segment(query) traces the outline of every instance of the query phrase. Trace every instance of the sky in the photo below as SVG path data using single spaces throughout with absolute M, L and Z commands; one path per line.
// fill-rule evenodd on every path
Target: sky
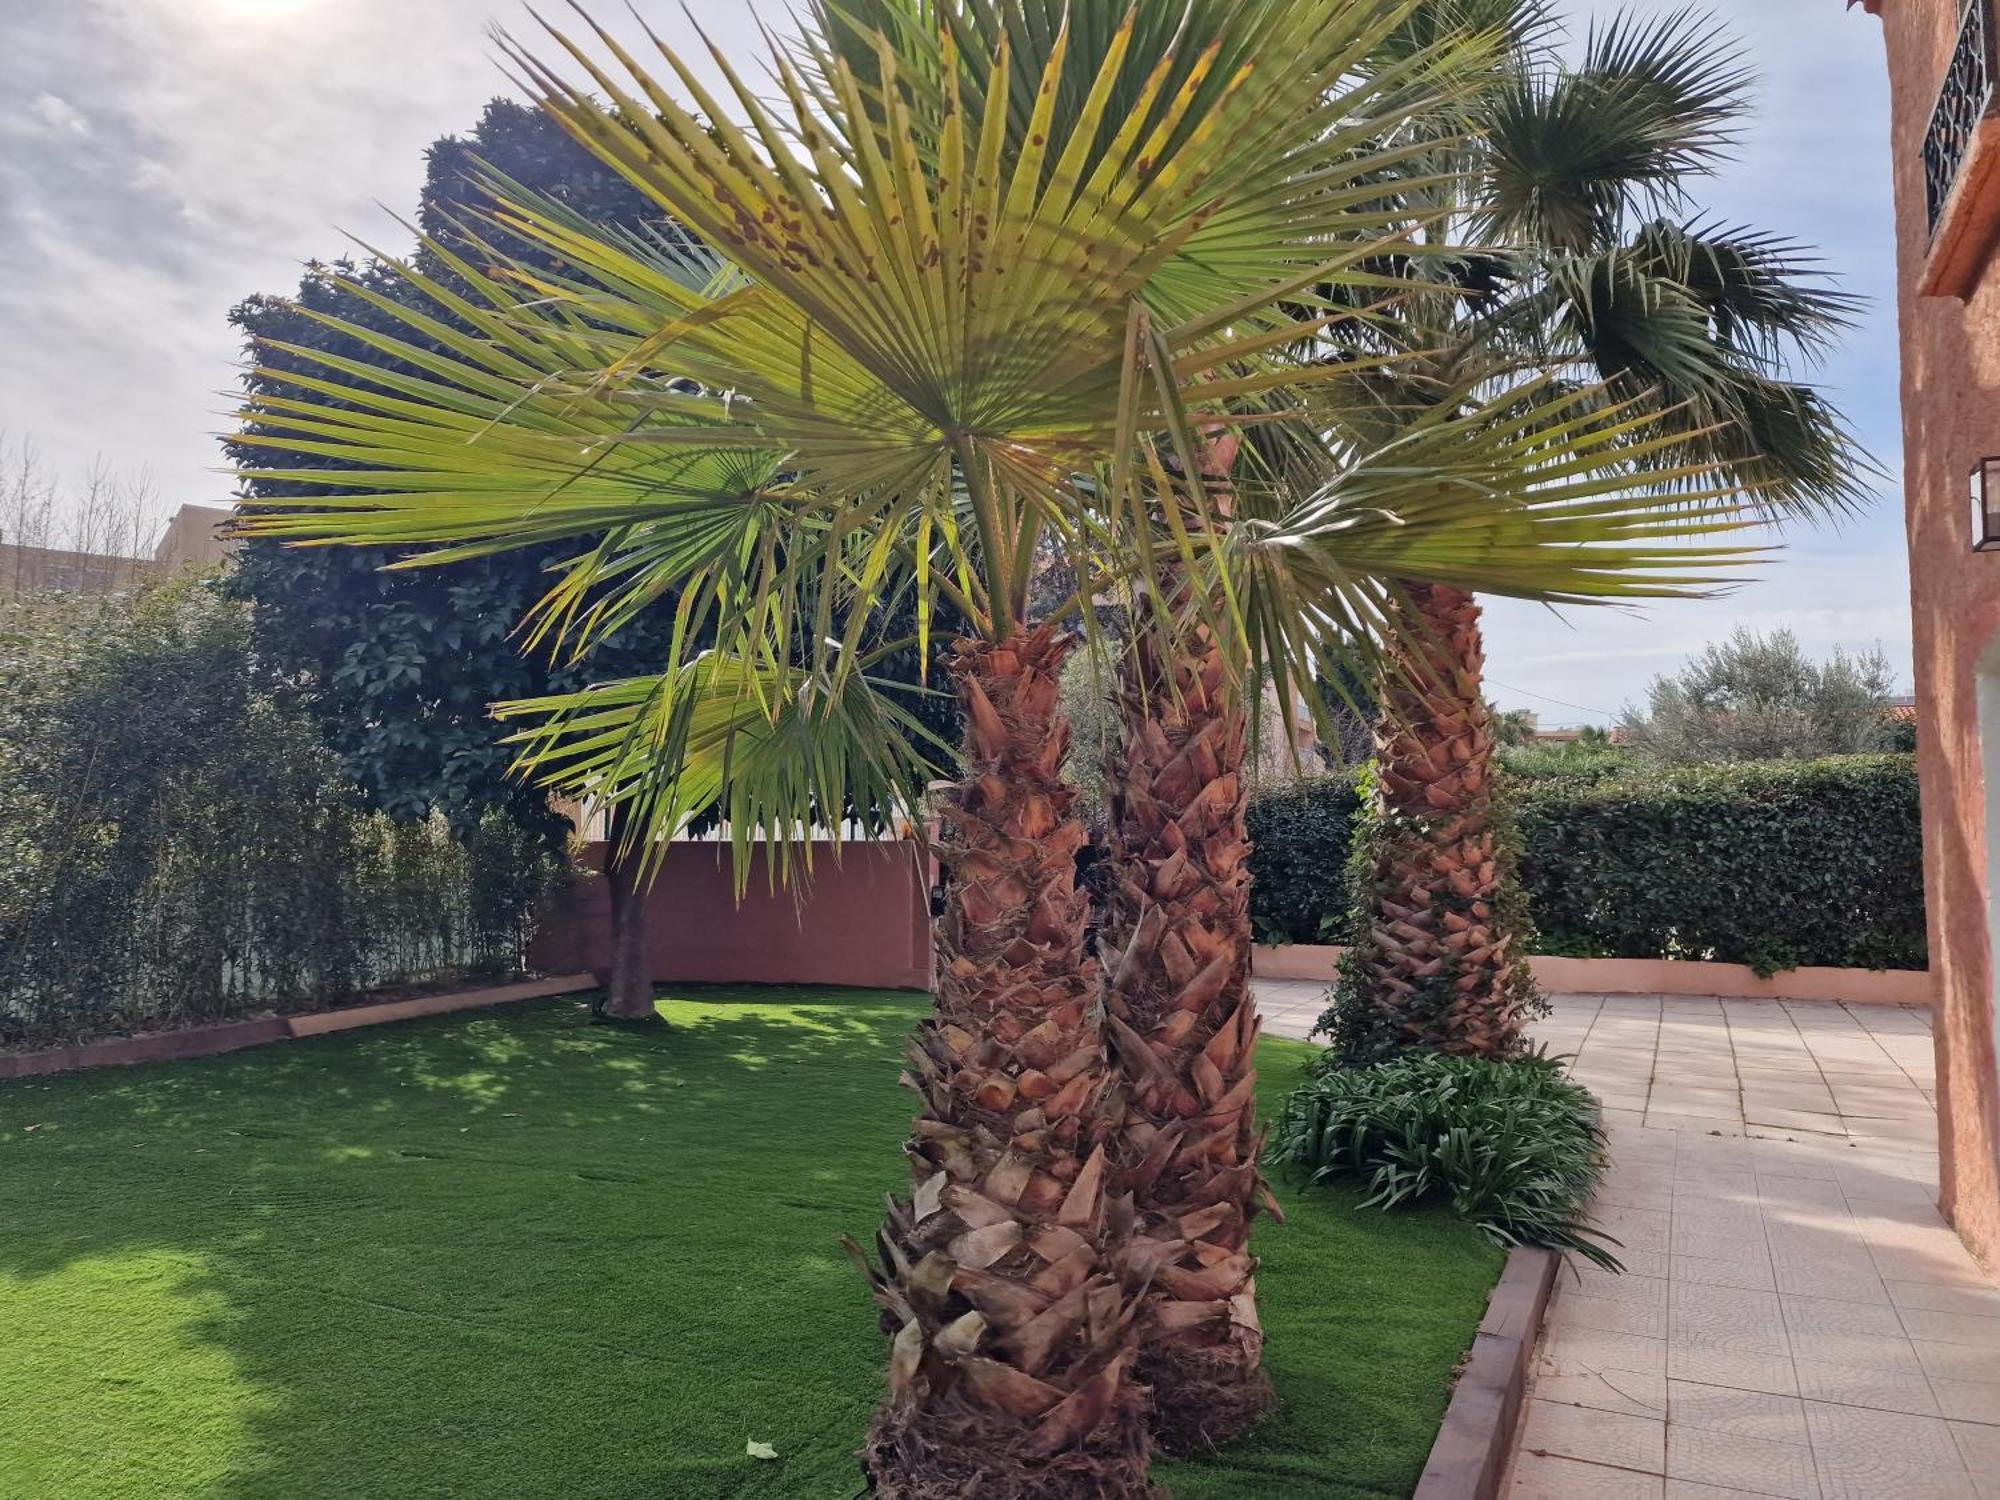
M 486 33 L 494 19 L 525 35 L 533 20 L 508 0 L 0 0 L 0 443 L 32 441 L 48 467 L 77 484 L 94 462 L 153 483 L 162 519 L 182 502 L 226 504 L 233 486 L 216 445 L 242 359 L 226 314 L 245 295 L 293 289 L 302 263 L 347 251 L 350 236 L 400 252 L 408 239 L 394 217 L 413 213 L 427 144 L 472 124 L 486 98 L 512 91 Z M 1901 475 L 1886 91 L 1879 23 L 1835 0 L 1712 0 L 1711 10 L 1739 36 L 1762 81 L 1738 156 L 1700 196 L 1708 213 L 1813 243 L 1869 312 L 1818 376 L 1889 476 Z M 1910 627 L 1898 488 L 1885 479 L 1873 504 L 1837 528 L 1794 531 L 1732 596 L 1634 610 L 1551 610 L 1500 600 L 1489 607 L 1489 688 L 1500 707 L 1536 709 L 1545 724 L 1609 722 L 1659 674 L 1738 626 L 1792 628 L 1814 654 L 1882 648 L 1903 685 L 1910 676 Z M 743 0 L 687 0 L 712 40 L 734 58 L 757 56 L 756 23 Z M 651 22 L 671 43 L 696 45 L 695 26 L 679 4 L 638 0 Z M 1560 0 L 1576 30 L 1620 8 L 1606 0 Z M 1629 0 L 1637 12 L 1679 8 L 1680 0 Z M 629 33 L 620 4 L 593 8 Z

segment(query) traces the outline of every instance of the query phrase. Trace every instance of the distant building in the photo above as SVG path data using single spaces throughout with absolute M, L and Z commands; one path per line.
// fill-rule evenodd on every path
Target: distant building
M 127 589 L 148 578 L 164 576 L 187 569 L 209 566 L 224 560 L 236 545 L 217 531 L 234 514 L 228 508 L 183 504 L 167 524 L 150 558 L 75 551 L 0 541 L 0 595 L 48 591 L 101 595 Z
M 184 503 L 169 522 L 155 549 L 153 561 L 156 569 L 169 573 L 192 567 L 205 567 L 224 561 L 233 549 L 234 543 L 220 535 L 219 528 L 231 519 L 235 512 L 227 508 Z

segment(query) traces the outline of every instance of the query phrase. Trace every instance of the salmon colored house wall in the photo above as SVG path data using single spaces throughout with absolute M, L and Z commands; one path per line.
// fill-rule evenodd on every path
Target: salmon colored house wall
M 803 895 L 769 888 L 763 855 L 758 853 L 743 902 L 736 901 L 727 846 L 689 841 L 670 846 L 649 898 L 648 952 L 655 981 L 831 984 L 875 988 L 930 988 L 931 964 L 928 876 L 914 845 L 907 843 L 816 844 L 811 885 Z M 608 895 L 603 879 L 578 879 L 548 915 L 531 950 L 530 962 L 542 972 L 606 971 L 610 950 Z M 604 845 L 590 845 L 583 863 L 601 870 Z
M 1868 0 L 1884 26 L 1892 96 L 1907 520 L 1912 587 L 1929 934 L 1937 991 L 1935 1024 L 1939 1080 L 1941 1209 L 1988 1266 L 2000 1267 L 2000 1082 L 1995 1079 L 1995 966 L 1988 905 L 1999 895 L 1990 884 L 1989 797 L 2000 807 L 2000 786 L 1988 786 L 1989 767 L 2000 775 L 2000 742 L 1981 747 L 1980 673 L 1987 671 L 1990 706 L 2000 700 L 2000 552 L 1974 553 L 1969 476 L 1979 458 L 2000 454 L 2000 272 L 1993 241 L 2000 214 L 2000 120 L 1987 120 L 1935 245 L 1930 232 L 1922 159 L 1925 135 L 1959 31 L 1963 0 Z M 2000 736 L 2000 716 L 1990 708 L 1989 735 Z

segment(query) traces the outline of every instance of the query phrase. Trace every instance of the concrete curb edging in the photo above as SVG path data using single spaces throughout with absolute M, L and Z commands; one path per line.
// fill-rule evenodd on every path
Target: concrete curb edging
M 1518 1246 L 1510 1252 L 1457 1384 L 1412 1500 L 1497 1500 L 1525 1397 L 1530 1364 L 1561 1261 L 1554 1251 Z
M 126 1065 L 216 1055 L 255 1046 L 415 1018 L 554 996 L 594 988 L 598 981 L 589 973 L 563 976 L 328 1011 L 252 1019 L 0 1057 L 0 1080 L 44 1075 L 94 1067 Z
M 1761 977 L 1746 965 L 1679 959 L 1575 958 L 1533 954 L 1529 960 L 1537 980 L 1552 993 L 1629 994 L 1913 1005 L 1927 1008 L 1933 1005 L 1932 974 L 1926 970 L 1872 970 L 1810 966 Z M 1253 974 L 1264 979 L 1333 980 L 1343 948 L 1330 945 L 1257 945 L 1253 958 Z

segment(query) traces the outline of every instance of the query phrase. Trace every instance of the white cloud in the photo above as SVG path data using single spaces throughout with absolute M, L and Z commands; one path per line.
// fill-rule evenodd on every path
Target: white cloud
M 36 96 L 29 104 L 25 113 L 30 131 L 77 136 L 89 136 L 92 132 L 88 119 L 70 103 L 56 94 L 44 92 Z
M 489 96 L 514 91 L 495 64 L 486 26 L 494 12 L 529 36 L 535 25 L 524 10 L 473 0 L 0 0 L 9 57 L 1 74 L 0 224 L 0 319 L 11 357 L 0 365 L 0 418 L 13 436 L 35 435 L 55 465 L 78 475 L 98 452 L 119 469 L 152 468 L 166 505 L 224 497 L 231 487 L 213 438 L 239 356 L 227 309 L 247 294 L 290 290 L 304 261 L 340 253 L 345 228 L 392 247 L 405 237 L 380 205 L 408 214 L 422 179 L 424 148 L 439 135 L 468 128 Z M 1875 311 L 1825 371 L 1828 383 L 1885 464 L 1899 465 L 1887 112 L 1879 23 L 1823 0 L 1720 0 L 1721 17 L 1747 39 L 1765 82 L 1741 159 L 1704 199 L 1715 212 L 1815 242 Z M 1803 540 L 1758 583 L 1725 600 L 1660 606 L 1643 617 L 1589 611 L 1563 622 L 1532 608 L 1498 603 L 1492 611 L 1492 670 L 1501 702 L 1541 708 L 1551 720 L 1583 717 L 1497 684 L 1614 711 L 1693 648 L 1741 623 L 1790 623 L 1811 644 L 1885 645 L 1906 672 L 1908 628 L 1898 504 L 1888 492 L 1872 517 L 1841 535 Z M 730 56 L 761 56 L 749 8 L 735 0 L 693 0 L 697 19 Z M 703 57 L 692 23 L 676 4 L 647 4 L 647 17 L 671 42 Z M 629 38 L 635 30 L 619 5 L 592 7 Z M 1573 15 L 1612 10 L 1611 0 L 1569 0 Z M 1682 0 L 1637 0 L 1641 9 L 1673 10 Z

